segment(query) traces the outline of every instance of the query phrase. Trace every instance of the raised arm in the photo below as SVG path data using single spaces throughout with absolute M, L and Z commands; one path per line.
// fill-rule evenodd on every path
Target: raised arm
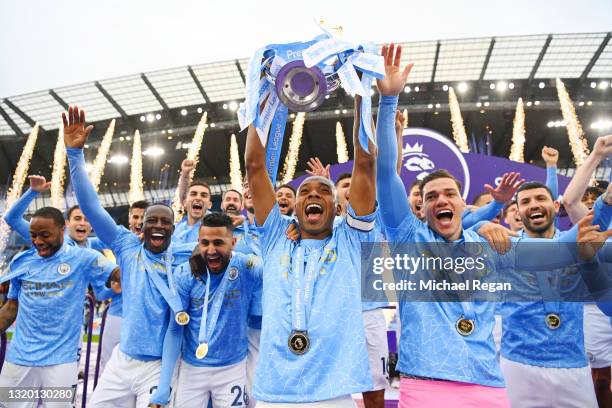
M 395 116 L 397 107 L 398 97 L 407 80 L 412 64 L 407 65 L 404 70 L 400 72 L 401 46 L 396 47 L 392 44 L 383 46 L 382 54 L 385 59 L 385 79 L 376 81 L 380 95 L 380 99 L 376 133 L 378 148 L 378 158 L 376 162 L 377 194 L 381 216 L 386 227 L 395 228 L 409 215 L 416 220 L 418 220 L 411 211 L 404 185 L 397 171 L 398 141 L 395 129 Z
M 29 223 L 23 219 L 23 215 L 26 211 L 32 201 L 41 193 L 49 189 L 51 184 L 43 176 L 29 175 L 30 187 L 14 204 L 4 216 L 4 219 L 10 227 L 14 230 L 23 238 L 30 243 Z
M 354 211 L 357 216 L 367 215 L 372 213 L 375 209 L 376 191 L 376 147 L 370 140 L 368 144 L 369 153 L 364 150 L 359 142 L 359 131 L 361 123 L 361 113 L 360 109 L 361 101 L 361 97 L 356 94 L 355 101 L 353 134 L 354 154 L 354 158 L 351 181 L 351 192 L 349 196 L 349 202 Z
M 546 164 L 546 186 L 550 189 L 552 194 L 553 200 L 555 200 L 559 197 L 559 193 L 557 171 L 557 164 L 559 156 L 559 152 L 555 149 L 547 146 L 544 146 L 542 150 L 542 157 Z
M 597 138 L 593 150 L 581 166 L 577 167 L 576 172 L 563 195 L 563 204 L 571 220 L 574 224 L 584 217 L 588 211 L 587 207 L 581 201 L 585 191 L 596 169 L 600 162 L 612 153 L 612 135 L 608 135 Z
M 512 172 L 510 173 L 504 173 L 500 184 L 495 188 L 488 184 L 485 184 L 485 188 L 492 196 L 494 200 L 486 205 L 473 212 L 465 212 L 462 221 L 463 228 L 469 228 L 482 221 L 488 221 L 495 218 L 503 208 L 506 202 L 510 201 L 518 189 L 526 180 L 522 179 L 519 180 L 520 174 Z
M 266 170 L 265 156 L 266 157 L 265 149 L 261 142 L 254 125 L 252 124 L 248 127 L 247 140 L 245 154 L 245 163 L 249 188 L 253 201 L 256 221 L 258 225 L 262 226 L 265 222 L 270 212 L 276 203 L 274 189 Z
M 182 206 L 186 198 L 188 192 L 191 175 L 195 168 L 195 163 L 193 160 L 185 159 L 181 164 L 181 170 L 179 179 L 178 183 L 179 193 L 179 197 Z
M 81 210 L 88 219 L 99 238 L 106 244 L 110 246 L 115 240 L 119 233 L 120 229 L 115 223 L 113 219 L 104 209 L 101 205 L 97 194 L 90 181 L 85 168 L 85 163 L 83 147 L 93 127 L 91 125 L 85 128 L 85 113 L 83 110 L 79 111 L 78 106 L 69 107 L 68 118 L 65 113 L 61 113 L 64 125 L 64 141 L 66 146 L 72 184 Z
M 397 161 L 396 166 L 398 175 L 401 175 L 402 161 L 403 137 L 403 132 L 404 120 L 403 115 L 398 108 L 395 115 L 395 128 L 397 140 Z

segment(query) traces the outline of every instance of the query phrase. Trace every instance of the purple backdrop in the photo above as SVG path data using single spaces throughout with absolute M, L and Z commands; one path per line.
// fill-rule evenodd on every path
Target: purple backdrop
M 417 178 L 421 179 L 434 170 L 444 168 L 448 170 L 459 179 L 464 187 L 463 195 L 468 203 L 472 202 L 473 197 L 484 191 L 484 184 L 498 185 L 504 172 L 521 172 L 521 177 L 530 180 L 545 182 L 546 178 L 546 169 L 528 164 L 515 162 L 503 158 L 470 153 L 464 154 L 446 137 L 430 129 L 416 128 L 406 128 L 404 132 L 402 149 L 403 163 L 401 177 L 407 189 Z M 331 166 L 331 176 L 334 181 L 341 173 L 350 173 L 352 169 L 352 161 Z M 558 175 L 559 193 L 563 192 L 570 180 L 568 177 Z M 565 229 L 570 225 L 568 217 L 562 217 L 559 222 L 561 229 Z M 301 176 L 290 183 L 296 187 L 306 176 Z

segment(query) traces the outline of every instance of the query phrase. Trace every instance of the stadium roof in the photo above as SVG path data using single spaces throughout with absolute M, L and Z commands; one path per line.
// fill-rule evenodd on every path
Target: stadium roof
M 208 147 L 215 155 L 203 155 L 202 172 L 208 176 L 227 178 L 227 156 L 214 149 L 228 149 L 229 134 L 238 132 L 235 108 L 245 95 L 245 75 L 248 58 L 136 74 L 4 98 L 0 102 L 0 158 L 9 165 L 0 167 L 0 181 L 4 184 L 14 169 L 27 135 L 36 121 L 42 129 L 32 165 L 32 171 L 48 175 L 61 113 L 70 104 L 77 104 L 87 111 L 88 118 L 95 126 L 91 145 L 95 147 L 111 118 L 117 118 L 115 139 L 128 140 L 135 129 L 139 129 L 143 137 L 143 149 L 148 142 L 164 143 L 167 150 L 176 150 L 176 157 L 168 158 L 175 167 L 183 156 L 182 145 L 188 142 L 203 111 L 208 111 L 210 127 L 206 133 L 222 132 L 225 136 L 217 141 L 209 141 Z M 501 135 L 508 135 L 508 114 L 512 115 L 517 97 L 522 96 L 527 102 L 539 100 L 532 109 L 556 112 L 541 120 L 546 121 L 560 116 L 553 78 L 563 78 L 574 100 L 589 101 L 589 107 L 610 110 L 609 81 L 612 76 L 612 51 L 611 32 L 593 33 L 533 35 L 457 39 L 404 43 L 403 64 L 409 61 L 415 63 L 406 92 L 400 96 L 400 105 L 409 107 L 411 114 L 422 114 L 419 125 L 434 127 L 439 120 L 441 132 L 449 135 L 447 86 L 466 81 L 471 91 L 459 96 L 469 132 L 490 125 Z M 318 137 L 319 132 L 334 134 L 334 122 L 342 118 L 346 123 L 345 132 L 350 135 L 352 110 L 345 110 L 353 104 L 343 91 L 337 91 L 320 109 L 307 115 L 306 129 L 311 128 L 311 138 Z M 491 118 L 484 122 L 477 117 L 469 119 L 470 111 L 478 112 L 481 108 L 477 103 L 487 105 L 487 111 L 499 111 L 499 119 Z M 512 82 L 512 88 L 503 94 L 493 90 L 495 81 Z M 126 179 L 125 172 L 109 170 L 105 176 L 108 181 Z M 323 144 L 310 141 L 305 148 L 312 154 L 325 155 L 319 149 Z M 159 171 L 159 166 L 147 170 L 145 163 L 145 180 L 154 180 Z M 117 146 L 114 142 L 112 150 L 129 154 L 129 146 Z M 244 141 L 239 139 L 240 151 L 244 149 Z M 503 145 L 499 151 L 506 149 L 507 141 L 500 141 Z M 336 146 L 330 146 L 333 155 Z
M 248 58 L 182 67 L 160 71 L 136 74 L 4 98 L 0 106 L 0 136 L 20 136 L 29 132 L 34 122 L 38 122 L 45 130 L 58 129 L 59 115 L 69 103 L 77 102 L 87 108 L 90 120 L 96 121 L 169 110 L 186 106 L 209 104 L 242 99 L 245 93 L 245 75 Z M 404 43 L 403 64 L 409 60 L 415 64 L 410 80 L 411 84 L 465 81 L 528 80 L 552 78 L 579 79 L 612 78 L 612 44 L 609 33 L 557 34 L 459 39 Z

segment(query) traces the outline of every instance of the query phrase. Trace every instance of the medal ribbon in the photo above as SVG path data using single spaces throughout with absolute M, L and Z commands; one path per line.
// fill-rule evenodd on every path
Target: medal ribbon
M 542 293 L 543 302 L 546 315 L 551 314 L 555 314 L 559 317 L 559 312 L 560 306 L 558 301 L 546 300 L 547 299 L 554 299 L 554 294 L 549 282 L 548 277 L 550 274 L 547 272 L 536 272 L 537 279 L 539 288 Z
M 155 286 L 175 314 L 184 310 L 181 300 L 176 290 L 172 270 L 172 252 L 169 246 L 163 260 L 163 267 L 166 273 L 168 280 L 168 285 L 164 282 L 157 272 L 160 268 L 160 260 L 154 257 L 142 246 L 138 256 L 141 261 L 140 266 L 141 270 L 144 269 Z
M 224 298 L 229 285 L 229 269 L 234 266 L 233 256 L 225 271 L 221 281 L 214 294 L 213 297 L 211 309 L 209 314 L 208 310 L 210 287 L 211 278 L 208 268 L 206 268 L 206 273 L 205 296 L 200 326 L 198 336 L 199 345 L 203 343 L 208 344 L 215 329 Z M 210 321 L 207 320 L 210 315 Z
M 548 272 L 541 271 L 543 272 L 535 272 L 539 288 L 542 294 L 542 299 L 544 306 L 545 314 L 555 314 L 559 317 L 560 305 L 560 301 L 545 300 L 548 299 L 555 299 L 555 294 L 551 287 L 548 278 L 552 275 Z M 558 231 L 556 230 L 553 238 L 557 238 L 559 235 Z M 523 230 L 521 237 L 528 237 Z
M 292 331 L 307 331 L 308 323 L 307 321 L 310 311 L 312 305 L 314 285 L 319 274 L 322 251 L 323 247 L 311 249 L 307 257 L 306 263 L 304 260 L 304 246 L 300 242 L 295 249 L 296 253 L 292 260 L 292 284 L 293 288 L 292 295 Z

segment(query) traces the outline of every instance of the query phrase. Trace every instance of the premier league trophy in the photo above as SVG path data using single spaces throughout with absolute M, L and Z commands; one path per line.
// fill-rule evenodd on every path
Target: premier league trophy
M 334 36 L 330 31 L 320 27 L 325 32 L 310 41 L 285 44 L 270 44 L 258 50 L 250 60 L 247 72 L 247 93 L 245 102 L 237 113 L 242 131 L 253 122 L 261 140 L 266 149 L 266 163 L 270 177 L 275 184 L 280 152 L 282 145 L 288 111 L 309 112 L 318 108 L 329 94 L 333 92 L 341 86 L 350 96 L 361 95 L 361 125 L 359 139 L 362 148 L 368 151 L 368 140 L 374 141 L 371 123 L 371 108 L 370 91 L 374 78 L 384 78 L 384 61 L 373 44 L 354 44 Z M 265 102 L 263 110 L 259 107 Z

